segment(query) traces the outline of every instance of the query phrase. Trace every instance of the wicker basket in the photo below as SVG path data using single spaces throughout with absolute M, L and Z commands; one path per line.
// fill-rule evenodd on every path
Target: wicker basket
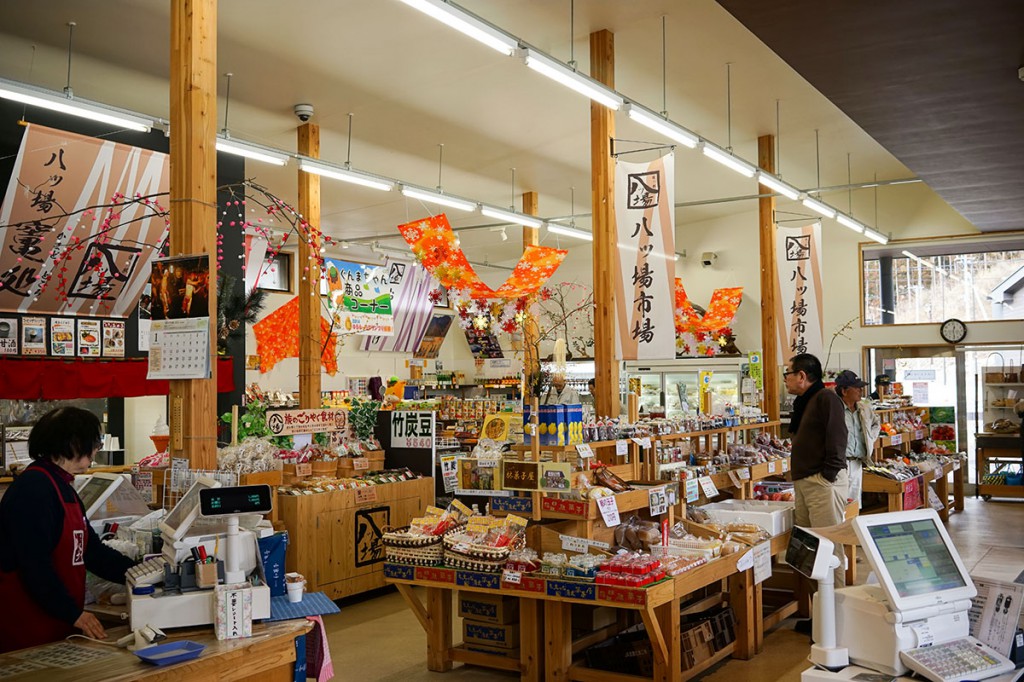
M 396 529 L 386 528 L 382 540 L 388 562 L 426 566 L 441 564 L 443 557 L 442 536 L 425 536 L 409 533 L 409 526 Z
M 507 546 L 499 548 L 473 543 L 469 536 L 459 532 L 446 534 L 443 540 L 445 565 L 452 568 L 484 572 L 501 572 L 507 561 L 511 548 Z

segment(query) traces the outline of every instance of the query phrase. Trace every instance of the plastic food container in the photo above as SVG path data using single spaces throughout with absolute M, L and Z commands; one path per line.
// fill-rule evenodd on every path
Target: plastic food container
M 205 649 L 204 645 L 188 640 L 182 640 L 153 646 L 135 651 L 135 655 L 147 663 L 160 666 L 169 665 L 197 658 Z

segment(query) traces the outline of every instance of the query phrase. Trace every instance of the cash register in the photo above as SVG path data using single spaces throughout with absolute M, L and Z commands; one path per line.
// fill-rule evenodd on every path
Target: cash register
M 1024 670 L 1013 675 L 1014 663 L 1003 652 L 999 652 L 970 636 L 969 610 L 977 589 L 946 531 L 933 508 L 920 510 L 858 516 L 851 523 L 873 573 L 867 584 L 817 593 L 814 602 L 814 633 L 815 647 L 834 630 L 834 645 L 842 648 L 849 659 L 850 666 L 824 666 L 811 655 L 815 666 L 803 672 L 802 682 L 848 679 L 891 679 L 911 673 L 934 682 L 963 682 L 993 679 L 1016 680 Z M 794 528 L 790 550 L 802 542 L 805 556 L 818 548 L 807 549 L 802 539 L 812 532 Z M 798 571 L 816 579 L 796 563 L 791 562 Z M 831 544 L 820 551 L 831 551 Z
M 272 506 L 269 486 L 243 486 L 222 488 L 213 478 L 198 477 L 160 524 L 163 552 L 130 569 L 127 575 L 129 614 L 133 630 L 147 626 L 166 628 L 206 625 L 214 622 L 215 589 L 200 588 L 196 579 L 197 564 L 208 562 L 218 564 L 219 584 L 247 585 L 251 588 L 253 620 L 270 617 L 270 590 L 265 581 L 257 539 L 264 523 L 251 524 L 249 528 L 240 527 L 239 518 L 245 514 L 259 523 L 259 515 L 270 511 Z M 201 515 L 206 523 L 197 525 Z

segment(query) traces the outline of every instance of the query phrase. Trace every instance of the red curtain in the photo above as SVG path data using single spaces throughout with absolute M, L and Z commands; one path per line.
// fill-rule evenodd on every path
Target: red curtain
M 146 380 L 148 358 L 135 358 L 100 360 L 12 357 L 2 357 L 0 361 L 0 399 L 47 400 L 82 398 L 119 398 L 169 394 L 169 382 L 165 380 Z M 217 373 L 217 391 L 222 394 L 234 390 L 231 357 L 218 358 Z

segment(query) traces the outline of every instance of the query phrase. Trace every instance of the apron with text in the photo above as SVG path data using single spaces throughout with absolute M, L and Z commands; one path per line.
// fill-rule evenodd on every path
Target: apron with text
M 54 618 L 45 612 L 31 599 L 17 571 L 5 573 L 0 572 L 0 599 L 5 615 L 0 621 L 0 652 L 26 648 L 61 640 L 77 631 L 72 624 Z M 86 571 L 84 558 L 88 534 L 84 514 L 77 496 L 70 502 L 64 500 L 60 487 L 52 474 L 44 469 L 61 501 L 64 511 L 64 522 L 60 539 L 51 556 L 51 561 L 60 580 L 80 609 L 84 606 Z

